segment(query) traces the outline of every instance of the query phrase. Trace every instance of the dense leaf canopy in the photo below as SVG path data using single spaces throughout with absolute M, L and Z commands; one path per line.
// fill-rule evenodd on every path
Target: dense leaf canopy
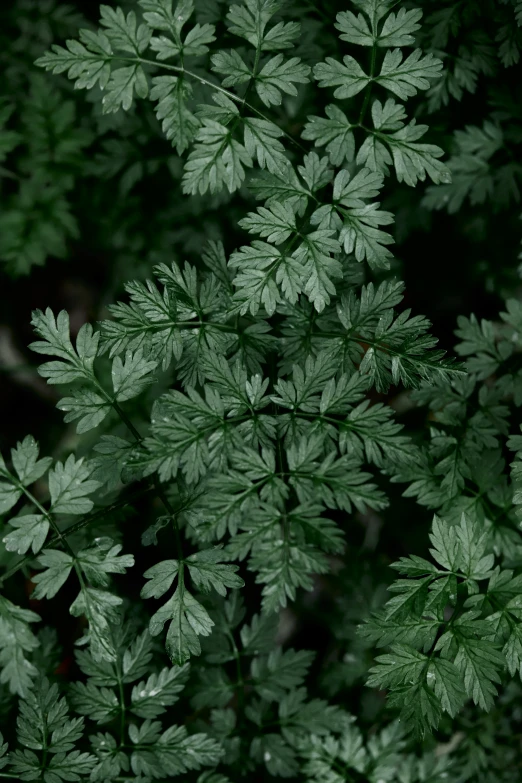
M 518 729 L 522 691 L 522 388 L 519 218 L 521 1 L 351 0 L 342 4 L 271 0 L 125 0 L 96 7 L 48 0 L 18 0 L 1 12 L 6 92 L 0 99 L 0 258 L 5 286 L 29 304 L 31 279 L 52 280 L 53 263 L 73 255 L 86 269 L 97 255 L 104 266 L 98 302 L 78 316 L 66 302 L 37 300 L 32 310 L 33 342 L 20 371 L 0 323 L 0 368 L 65 414 L 47 428 L 28 411 L 12 442 L 2 436 L 0 463 L 0 715 L 0 776 L 15 780 L 147 783 L 173 779 L 211 783 L 281 778 L 319 783 L 519 783 L 521 762 Z M 441 312 L 469 284 L 488 292 L 495 307 L 459 312 L 438 341 Z

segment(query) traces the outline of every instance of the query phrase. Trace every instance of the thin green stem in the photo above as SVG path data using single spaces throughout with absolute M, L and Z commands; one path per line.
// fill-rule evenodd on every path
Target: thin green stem
M 43 735 L 44 733 L 43 741 L 43 745 L 44 745 L 42 754 L 41 767 L 41 771 L 45 773 L 46 766 L 47 764 L 48 748 L 47 744 L 48 736 L 47 715 L 43 715 Z M 42 779 L 44 776 L 42 774 Z
M 371 340 L 369 337 L 353 334 L 323 331 L 318 331 L 311 336 L 324 338 L 325 337 L 333 339 L 347 340 L 358 343 L 364 343 L 370 347 L 379 349 L 391 356 L 395 356 L 405 358 L 410 360 L 415 359 L 415 362 L 434 369 L 440 369 L 439 362 L 424 358 L 416 354 L 407 354 L 406 352 L 395 349 L 385 344 L 375 340 Z M 445 372 L 451 373 L 457 375 L 466 375 L 465 370 L 461 369 L 457 366 L 452 368 L 443 368 Z
M 227 628 L 227 635 L 231 643 L 236 666 L 236 674 L 237 682 L 236 680 L 238 703 L 238 715 L 241 717 L 244 709 L 245 693 L 245 685 L 241 665 L 241 653 L 238 648 L 232 632 Z
M 154 485 L 140 489 L 128 498 L 121 499 L 85 517 L 61 531 L 61 535 L 52 537 L 47 544 L 47 547 L 52 548 L 60 544 L 65 537 L 75 533 L 94 522 L 101 519 L 116 510 L 125 506 L 155 490 Z M 34 555 L 25 555 L 25 556 L 7 571 L 4 575 L 0 576 L 0 585 L 6 581 L 32 560 L 34 559 Z
M 119 695 L 120 717 L 120 747 L 124 745 L 125 737 L 125 727 L 126 709 L 123 684 L 123 677 L 121 669 L 121 663 L 118 659 L 117 668 L 118 690 Z
M 264 280 L 268 280 L 283 262 L 298 241 L 302 236 L 301 231 L 305 226 L 308 220 L 305 216 L 301 222 L 299 227 L 297 227 L 292 236 L 286 243 L 282 250 L 280 255 L 265 271 Z
M 285 475 L 284 470 L 284 459 L 281 439 L 277 439 L 276 458 L 276 467 L 278 474 L 282 476 Z M 282 536 L 285 543 L 288 544 L 290 539 L 290 527 L 288 515 L 285 511 L 282 514 L 282 521 L 281 525 L 282 529 Z
M 231 100 L 246 107 L 253 113 L 265 121 L 272 122 L 265 114 L 241 97 L 204 77 L 185 68 L 155 61 L 140 57 L 138 58 L 116 58 L 118 59 L 130 62 L 144 64 L 156 67 L 164 68 L 180 74 L 183 74 L 225 95 Z M 305 153 L 306 149 L 295 139 L 288 133 L 280 129 L 285 138 L 302 152 Z
M 246 107 L 246 100 L 253 86 L 254 86 L 257 75 L 261 53 L 262 43 L 261 16 L 259 13 L 258 19 L 257 32 L 258 42 L 256 48 L 253 68 L 252 73 L 245 92 L 243 98 L 244 104 Z
M 74 569 L 79 581 L 81 592 L 87 588 L 87 583 L 85 579 L 80 565 L 75 560 L 73 566 L 74 564 Z M 87 597 L 86 593 L 86 601 L 88 601 Z
M 462 614 L 467 595 L 461 595 L 457 600 L 454 610 L 448 621 L 442 620 L 440 621 L 438 630 L 431 648 L 428 654 L 428 659 L 427 664 L 428 666 L 436 651 L 435 648 L 443 632 L 446 632 Z M 459 586 L 457 584 L 457 592 Z
M 227 324 L 223 324 L 200 320 L 188 321 L 176 321 L 168 319 L 170 320 L 161 321 L 142 325 L 140 323 L 139 332 L 141 333 L 145 331 L 160 331 L 168 328 L 191 329 L 210 328 L 229 333 L 234 333 L 238 331 L 236 327 Z
M 377 57 L 377 34 L 375 14 L 374 14 L 371 21 L 372 29 L 372 34 L 374 39 L 372 47 L 371 54 L 369 78 L 370 80 L 366 88 L 358 120 L 358 124 L 361 125 L 364 119 L 369 103 L 372 91 L 373 83 L 375 72 Z
M 220 150 L 220 155 L 228 139 L 233 133 L 238 126 L 243 116 L 243 112 L 245 108 L 250 108 L 251 112 L 256 110 L 247 102 L 247 98 L 255 82 L 261 50 L 260 42 L 257 45 L 255 55 L 255 59 L 252 73 L 243 96 L 241 99 L 241 106 L 238 114 L 230 125 L 227 139 L 224 140 Z M 261 31 L 258 24 L 258 34 L 259 42 L 261 39 Z M 264 115 L 261 115 L 265 119 Z
M 50 526 L 61 543 L 74 560 L 75 555 L 74 551 L 58 526 L 52 515 L 22 483 L 16 482 L 18 487 L 47 520 Z
M 114 400 L 113 405 L 114 409 L 122 421 L 127 427 L 137 442 L 140 443 L 142 439 L 142 437 L 130 419 L 127 415 L 122 409 L 118 402 Z

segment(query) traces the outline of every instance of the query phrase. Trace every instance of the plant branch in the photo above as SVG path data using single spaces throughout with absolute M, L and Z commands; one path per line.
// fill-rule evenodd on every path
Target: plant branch
M 260 118 L 268 122 L 273 122 L 265 114 L 243 98 L 202 76 L 181 66 L 176 66 L 151 60 L 146 58 L 138 57 L 140 58 L 116 58 L 125 61 L 163 68 L 185 75 L 225 95 L 231 100 L 247 108 Z M 307 150 L 295 139 L 283 129 L 280 129 L 287 140 L 305 154 Z
M 121 499 L 81 519 L 64 530 L 60 531 L 60 535 L 56 535 L 48 542 L 47 546 L 52 548 L 60 544 L 64 538 L 77 532 L 92 523 L 101 519 L 119 508 L 123 507 L 144 496 L 152 492 L 155 488 L 151 485 L 140 490 L 132 495 L 128 498 Z M 0 576 L 0 585 L 6 581 L 31 561 L 34 560 L 34 555 L 26 555 L 17 563 L 8 570 L 5 574 Z

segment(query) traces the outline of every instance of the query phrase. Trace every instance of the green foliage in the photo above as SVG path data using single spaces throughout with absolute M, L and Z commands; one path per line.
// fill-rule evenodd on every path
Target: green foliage
M 19 743 L 24 746 L 24 750 L 15 750 L 9 757 L 11 771 L 23 780 L 41 779 L 47 783 L 64 780 L 79 780 L 91 770 L 95 759 L 93 755 L 75 750 L 75 745 L 82 736 L 84 727 L 82 718 L 69 718 L 65 697 L 59 697 L 57 684 L 50 685 L 45 678 L 27 696 L 21 703 L 17 724 L 17 734 Z
M 171 620 L 167 634 L 166 645 L 169 656 L 174 663 L 181 665 L 193 655 L 200 655 L 201 648 L 198 636 L 208 636 L 214 624 L 203 605 L 197 601 L 185 586 L 185 565 L 195 588 L 207 593 L 212 587 L 221 595 L 226 595 L 226 587 L 235 588 L 243 586 L 245 582 L 234 574 L 238 567 L 220 563 L 220 553 L 214 549 L 208 549 L 194 554 L 182 562 L 176 560 L 162 561 L 145 572 L 144 576 L 151 580 L 141 591 L 142 598 L 160 597 L 169 590 L 176 578 L 178 582 L 174 595 L 156 613 L 150 620 L 150 634 L 155 635 L 161 632 L 166 621 Z
M 325 737 L 313 736 L 310 743 L 302 744 L 302 753 L 306 761 L 304 769 L 306 780 L 339 783 L 349 777 L 362 776 L 369 781 L 392 780 L 397 773 L 402 779 L 418 783 L 425 781 L 444 781 L 451 772 L 451 764 L 445 756 L 437 757 L 433 754 L 427 754 L 420 760 L 405 752 L 404 736 L 398 722 L 392 724 L 378 735 L 374 735 L 365 745 L 362 735 L 352 721 L 348 722 L 340 739 L 330 735 Z
M 12 277 L 80 250 L 107 261 L 102 295 L 80 322 L 61 305 L 34 305 L 32 353 L 42 360 L 31 386 L 46 389 L 65 422 L 64 438 L 40 430 L 23 438 L 0 459 L 1 570 L 0 623 L 0 710 L 6 742 L 0 737 L 0 775 L 22 780 L 147 783 L 175 778 L 206 783 L 285 778 L 309 782 L 513 783 L 519 779 L 517 736 L 522 677 L 522 438 L 520 434 L 522 310 L 512 276 L 486 272 L 484 287 L 507 301 L 497 320 L 460 315 L 454 357 L 439 346 L 430 319 L 418 312 L 410 247 L 428 289 L 443 280 L 448 261 L 436 254 L 462 234 L 493 237 L 491 226 L 509 227 L 520 192 L 518 79 L 508 75 L 519 59 L 521 3 L 419 2 L 419 9 L 388 0 L 284 4 L 276 0 L 132 0 L 100 6 L 97 25 L 85 3 L 85 16 L 52 0 L 19 0 L 5 15 L 6 96 L 0 100 L 1 260 Z M 450 226 L 445 244 L 437 236 L 439 226 Z M 1 327 L 0 365 L 7 351 Z
M 392 652 L 379 657 L 375 668 L 371 670 L 370 684 L 388 688 L 394 704 L 401 705 L 403 718 L 413 721 L 419 731 L 437 725 L 442 710 L 454 717 L 468 696 L 486 711 L 493 706 L 501 671 L 507 666 L 512 676 L 520 670 L 517 606 L 520 577 L 514 577 L 512 570 L 494 568 L 494 554 L 487 554 L 487 533 L 478 533 L 478 528 L 463 514 L 459 525 L 450 526 L 435 517 L 430 538 L 434 548 L 430 550 L 437 566 L 417 556 L 402 559 L 393 566 L 403 575 L 420 578 L 415 580 L 401 579 L 389 588 L 395 594 L 385 605 L 383 612 L 367 625 L 365 633 L 382 644 L 392 645 Z

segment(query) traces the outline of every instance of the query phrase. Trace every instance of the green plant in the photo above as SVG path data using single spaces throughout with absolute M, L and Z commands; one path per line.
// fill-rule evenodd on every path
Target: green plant
M 55 209 L 75 182 L 107 174 L 110 191 L 128 197 L 137 234 L 112 236 L 108 246 L 124 258 L 147 247 L 147 236 L 160 226 L 136 280 L 110 276 L 108 289 L 124 287 L 126 296 L 103 312 L 99 322 L 72 329 L 67 311 L 34 310 L 32 351 L 47 358 L 38 373 L 61 391 L 58 404 L 73 440 L 40 459 L 38 441 L 27 435 L 0 464 L 0 512 L 5 519 L 0 631 L 4 715 L 19 707 L 17 725 L 4 748 L 5 776 L 25 780 L 151 781 L 180 776 L 206 783 L 282 777 L 314 781 L 515 781 L 518 775 L 515 730 L 520 701 L 522 561 L 519 526 L 521 437 L 512 434 L 519 423 L 521 307 L 510 298 L 498 322 L 461 317 L 457 329 L 459 362 L 438 348 L 428 319 L 404 306 L 403 261 L 392 253 L 393 204 L 404 210 L 427 179 L 421 210 L 447 205 L 451 214 L 506 185 L 470 181 L 464 164 L 485 145 L 487 160 L 505 146 L 493 124 L 456 135 L 462 148 L 447 166 L 424 118 L 475 85 L 442 75 L 447 16 L 437 10 L 423 27 L 422 10 L 386 0 L 353 0 L 350 9 L 283 6 L 275 0 L 247 0 L 243 3 L 140 0 L 120 6 L 100 6 L 100 23 L 37 58 L 40 68 L 69 77 L 95 107 L 82 128 L 75 127 L 76 92 L 64 102 L 43 73 L 31 76 L 42 109 L 65 134 L 63 156 L 40 153 L 38 134 L 28 135 L 27 175 L 46 176 L 62 193 L 49 196 Z M 405 578 L 392 583 L 378 551 L 371 555 L 371 524 L 396 524 L 401 513 L 422 522 L 421 536 L 394 566 Z M 166 211 L 145 228 L 139 207 L 149 191 L 142 181 L 167 172 L 175 196 Z M 21 230 L 17 250 L 3 255 L 20 272 L 65 248 L 65 237 L 25 244 Z M 308 613 L 315 616 L 326 642 L 315 651 L 286 643 L 285 626 Z M 61 679 L 53 651 L 76 640 L 74 674 Z M 499 31 L 501 64 L 515 63 L 515 37 Z M 495 709 L 500 715 L 496 742 L 488 744 L 479 732 Z M 396 412 L 399 394 L 418 410 L 418 425 Z M 53 635 L 54 617 L 77 617 L 70 634 Z M 15 131 L 5 130 L 2 148 L 11 153 L 21 141 Z M 191 228 L 162 231 L 176 212 Z M 22 573 L 30 584 L 30 606 L 20 594 Z M 13 203 L 7 210 L 16 224 L 26 213 Z M 472 52 L 470 71 L 490 73 Z M 89 145 L 98 152 L 88 165 L 79 154 Z M 170 242 L 192 259 L 170 258 Z M 423 557 L 432 517 L 431 560 Z M 505 465 L 510 448 L 516 452 L 511 476 Z M 320 617 L 317 592 L 327 604 L 326 619 Z

